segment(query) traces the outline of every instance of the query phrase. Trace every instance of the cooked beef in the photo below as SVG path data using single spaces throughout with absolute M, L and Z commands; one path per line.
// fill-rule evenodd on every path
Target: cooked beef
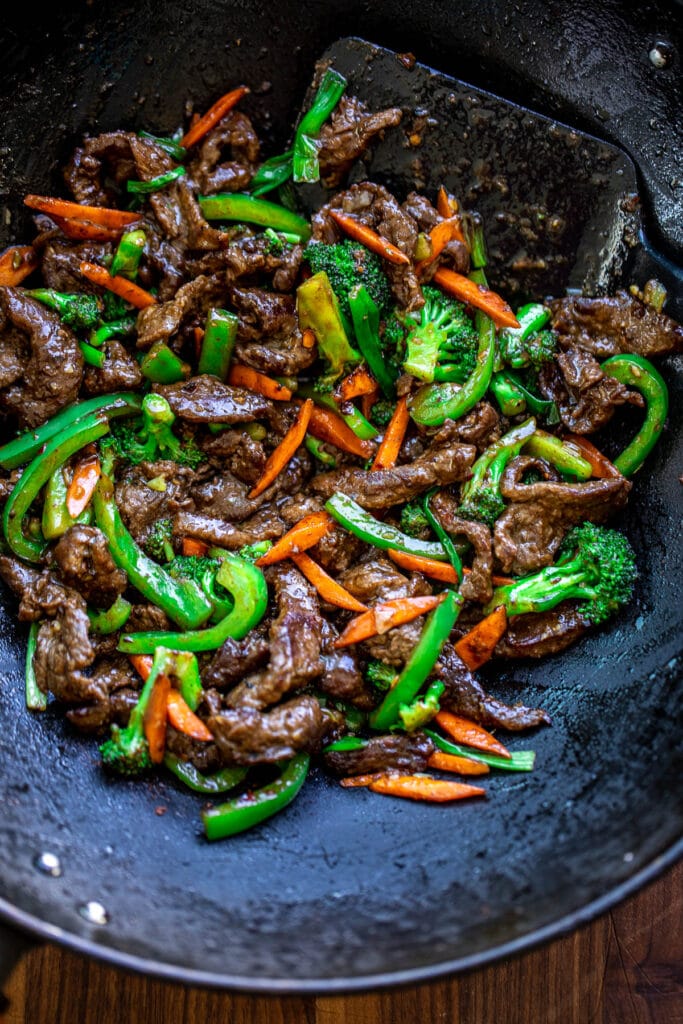
M 256 393 L 222 383 L 213 376 L 205 374 L 193 377 L 189 381 L 167 385 L 156 384 L 154 390 L 167 399 L 173 412 L 182 419 L 194 423 L 238 423 L 249 422 L 266 416 L 271 408 L 271 402 Z
M 169 462 L 143 463 L 136 467 L 131 467 L 116 485 L 115 494 L 116 501 L 124 522 L 138 543 L 144 544 L 152 527 L 157 520 L 163 518 L 172 518 L 175 513 L 183 508 L 192 507 L 191 493 L 195 478 L 193 471 L 186 467 L 181 467 Z M 158 476 L 164 476 L 166 483 L 166 490 L 160 491 L 150 488 L 147 482 Z
M 28 590 L 35 585 L 41 574 L 39 570 L 9 555 L 0 554 L 0 577 L 16 597 L 21 599 Z
M 643 398 L 638 392 L 632 391 L 614 378 L 604 374 L 595 358 L 588 352 L 580 348 L 570 348 L 556 356 L 556 361 L 542 367 L 539 377 L 540 390 L 546 397 L 556 401 L 562 421 L 570 430 L 580 434 L 590 434 L 602 428 L 612 417 L 617 406 L 629 403 L 638 406 L 643 406 Z
M 193 489 L 193 496 L 197 510 L 210 517 L 224 518 L 234 523 L 240 522 L 255 514 L 257 510 L 278 496 L 299 491 L 310 475 L 310 460 L 306 452 L 300 449 L 274 481 L 272 485 L 255 498 L 251 499 L 247 496 L 251 488 L 228 473 L 224 473 L 209 480 Z
M 148 268 L 143 264 L 140 268 L 138 280 L 147 289 L 157 282 L 158 292 L 158 301 L 163 304 L 172 299 L 187 277 L 187 269 L 185 252 L 181 243 L 168 241 L 159 228 L 151 220 L 145 227 L 147 239 L 145 252 Z
M 187 168 L 190 175 L 202 194 L 211 194 L 219 192 L 236 192 L 247 188 L 258 163 L 260 147 L 258 138 L 248 117 L 237 111 L 230 111 L 204 138 L 199 145 L 196 155 Z M 227 152 L 229 159 L 224 159 Z
M 445 262 L 453 269 L 461 273 L 468 273 L 470 266 L 469 250 L 465 242 L 451 239 L 437 257 L 420 268 L 419 279 L 422 284 L 429 282 L 440 265 Z M 403 211 L 414 219 L 420 231 L 427 235 L 442 219 L 438 212 L 425 196 L 411 192 L 402 206 Z
M 348 702 L 364 710 L 370 710 L 375 706 L 376 701 L 370 688 L 364 679 L 357 662 L 357 658 L 353 648 L 335 649 L 333 645 L 339 634 L 328 620 L 324 619 L 322 633 L 322 659 L 324 671 L 318 685 L 321 691 L 332 698 Z
M 492 405 L 484 401 L 480 401 L 472 410 L 463 417 L 455 421 L 449 421 L 452 439 L 462 443 L 475 445 L 480 453 L 497 440 L 501 434 L 499 415 Z
M 108 543 L 103 533 L 95 527 L 77 524 L 67 530 L 54 548 L 53 555 L 65 583 L 77 591 L 93 607 L 103 609 L 108 608 L 127 587 L 127 574 L 116 567 L 109 551 Z
M 245 429 L 226 430 L 216 435 L 210 435 L 202 440 L 201 445 L 203 451 L 215 465 L 226 469 L 239 480 L 252 485 L 260 478 L 266 463 L 267 456 L 263 443 L 252 438 Z
M 417 732 L 410 734 L 396 734 L 371 737 L 363 748 L 351 751 L 333 751 L 325 754 L 325 764 L 334 774 L 345 777 L 366 774 L 392 772 L 412 773 L 426 770 L 430 756 L 436 750 L 433 741 L 423 733 Z
M 457 513 L 458 504 L 451 495 L 444 492 L 436 495 L 431 504 L 432 511 L 447 532 L 452 536 L 464 536 L 474 547 L 474 557 L 469 575 L 465 576 L 460 587 L 460 592 L 465 599 L 483 604 L 490 599 L 492 592 L 492 583 L 493 557 L 491 532 L 485 524 L 471 521 L 459 517 Z
M 683 327 L 625 291 L 618 291 L 616 295 L 592 298 L 581 296 L 573 296 L 549 300 L 547 304 L 552 311 L 552 327 L 558 333 L 560 344 L 565 348 L 577 346 L 601 358 L 621 353 L 635 353 L 646 357 L 659 356 L 683 350 Z
M 335 575 L 344 571 L 357 564 L 366 547 L 365 543 L 354 535 L 344 530 L 334 529 L 323 537 L 314 547 L 310 549 L 309 554 L 327 570 Z
M 573 601 L 564 601 L 553 610 L 546 612 L 515 616 L 509 621 L 507 632 L 495 648 L 495 656 L 505 658 L 541 658 L 560 652 L 572 644 L 590 628 L 590 624 L 581 614 L 580 605 Z
M 228 235 L 220 251 L 212 252 L 190 262 L 188 268 L 191 274 L 221 275 L 228 285 L 261 272 L 272 276 L 272 285 L 276 292 L 288 292 L 294 289 L 302 259 L 303 245 L 284 245 L 282 250 L 273 246 L 271 240 L 262 236 L 254 236 L 248 235 L 232 241 Z
M 317 748 L 323 733 L 323 721 L 319 702 L 311 696 L 299 696 L 266 713 L 260 712 L 251 707 L 243 706 L 210 717 L 206 723 L 214 736 L 219 750 L 225 762 L 229 764 L 253 764 L 270 763 L 293 756 L 300 751 L 312 752 Z
M 173 628 L 169 619 L 163 610 L 152 604 L 134 604 L 126 624 L 126 631 L 133 632 L 163 631 Z
M 109 186 L 109 181 L 120 187 L 124 187 L 126 181 L 136 177 L 136 170 L 131 148 L 131 140 L 136 137 L 126 132 L 116 131 L 85 139 L 83 146 L 76 149 L 64 172 L 64 179 L 73 196 L 79 203 L 98 206 L 117 206 L 117 189 Z
M 206 774 L 214 772 L 220 769 L 223 763 L 220 751 L 215 743 L 195 740 L 183 733 L 178 731 L 169 725 L 166 734 L 166 749 L 182 761 L 190 762 L 202 773 Z
M 66 405 L 76 400 L 83 375 L 83 358 L 75 334 L 61 322 L 58 316 L 44 305 L 16 288 L 0 287 L 0 335 L 13 348 L 12 363 L 13 367 L 19 352 L 22 365 L 21 377 L 14 376 L 10 383 L 0 394 L 0 407 L 6 413 L 16 416 L 21 426 L 26 428 L 40 425 Z M 3 346 L 0 350 L 0 360 L 8 352 Z M 4 374 L 0 362 L 0 380 Z
M 173 297 L 166 302 L 156 303 L 140 311 L 137 318 L 137 348 L 147 349 L 158 341 L 167 341 L 177 333 L 183 324 L 194 319 L 203 323 L 208 312 L 213 307 L 223 305 L 225 298 L 225 287 L 217 277 L 203 275 L 194 278 L 180 287 Z
M 125 656 L 118 654 L 99 660 L 92 673 L 91 678 L 104 695 L 103 699 L 81 705 L 67 710 L 66 716 L 72 724 L 82 732 L 93 734 L 101 733 L 113 723 L 125 725 L 139 697 L 140 679 Z
M 62 292 L 70 293 L 83 292 L 91 294 L 100 294 L 100 287 L 89 282 L 79 271 L 81 261 L 104 264 L 113 251 L 112 243 L 106 242 L 77 242 L 52 239 L 43 247 L 41 255 L 41 270 L 46 287 Z
M 342 96 L 330 118 L 323 126 L 318 136 L 319 144 L 318 154 L 321 177 L 326 187 L 336 187 L 342 182 L 355 160 L 363 154 L 374 137 L 385 129 L 399 124 L 403 118 L 401 108 L 390 108 L 374 114 L 369 113 L 364 103 L 354 96 Z
M 83 670 L 89 668 L 95 657 L 95 650 L 88 636 L 89 624 L 85 600 L 77 593 L 62 588 L 62 600 L 52 613 L 54 617 L 41 623 L 38 630 L 33 664 L 37 686 L 45 693 L 52 692 L 60 701 L 79 704 L 88 701 L 102 701 L 106 699 L 106 689 L 101 679 L 85 675 Z
M 102 350 L 105 356 L 104 366 L 100 368 L 86 365 L 84 379 L 84 387 L 89 395 L 108 394 L 116 391 L 135 390 L 141 385 L 143 378 L 139 365 L 135 359 L 124 347 L 119 341 L 112 340 L 104 344 Z
M 282 521 L 275 515 L 253 516 L 254 521 L 244 522 L 238 527 L 220 518 L 188 512 L 180 512 L 173 518 L 173 535 L 180 538 L 187 536 L 230 550 L 237 550 L 243 546 L 267 539 L 275 539 L 286 532 Z
M 270 645 L 264 629 L 260 628 L 251 631 L 243 640 L 227 639 L 202 672 L 202 683 L 205 688 L 212 687 L 221 690 L 231 687 L 258 669 L 263 668 L 269 659 Z
M 299 329 L 295 309 L 294 297 L 256 289 L 235 288 L 231 289 L 230 298 L 240 319 L 236 351 L 239 360 L 260 371 L 277 376 L 295 375 L 311 366 L 317 355 L 315 346 L 308 348 L 304 347 L 302 333 Z

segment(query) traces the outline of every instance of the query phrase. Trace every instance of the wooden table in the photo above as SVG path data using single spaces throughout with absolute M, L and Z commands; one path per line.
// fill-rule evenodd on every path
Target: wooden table
M 400 1024 L 613 1024 L 683 1024 L 683 864 L 678 864 L 649 887 L 583 929 L 524 956 L 475 973 L 427 985 L 346 997 L 322 998 L 259 998 L 189 989 L 127 974 L 50 946 L 34 950 L 16 970 L 6 990 L 11 1007 L 0 1019 L 3 1024 Z

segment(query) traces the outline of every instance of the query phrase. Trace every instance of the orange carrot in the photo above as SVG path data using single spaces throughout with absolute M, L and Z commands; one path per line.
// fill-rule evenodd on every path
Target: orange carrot
M 399 598 L 377 604 L 369 611 L 351 620 L 333 646 L 338 648 L 361 642 L 374 636 L 382 634 L 394 627 L 407 623 L 432 610 L 445 598 L 445 594 L 434 596 L 423 596 L 408 598 Z
M 315 406 L 312 412 L 308 429 L 310 434 L 318 439 L 332 444 L 342 450 L 366 459 L 374 453 L 374 445 L 368 440 L 360 439 L 348 426 L 343 419 L 331 410 Z
M 109 228 L 84 220 L 71 219 L 52 214 L 51 218 L 67 238 L 74 240 L 118 241 L 125 227 L 115 228 Z
M 302 337 L 302 341 L 303 347 L 310 350 L 315 346 L 316 342 L 316 337 L 314 331 L 310 328 L 306 328 L 303 332 Z
M 376 393 L 378 390 L 378 386 L 377 382 L 364 365 L 360 365 L 341 381 L 335 390 L 334 395 L 335 399 L 339 402 L 346 402 L 364 395 Z
M 279 445 L 273 451 L 267 460 L 261 477 L 249 493 L 248 497 L 251 501 L 269 487 L 292 458 L 303 441 L 310 421 L 313 404 L 312 399 L 307 399 L 302 405 L 294 422 Z
M 367 787 L 373 782 L 385 776 L 381 773 L 372 773 L 342 778 L 340 781 L 340 785 L 345 788 Z
M 449 563 L 441 562 L 427 557 L 410 554 L 396 549 L 389 549 L 386 554 L 401 567 L 414 571 L 418 571 L 431 578 L 456 585 L 459 581 L 454 569 Z M 492 581 L 495 586 L 504 586 L 515 582 L 512 578 L 496 575 L 492 575 Z M 472 570 L 468 567 L 463 567 L 463 575 L 469 575 Z
M 460 225 L 459 217 L 449 217 L 436 224 L 429 233 L 431 245 L 431 255 L 415 264 L 415 270 L 418 274 L 430 265 L 442 252 L 448 243 L 453 240 L 464 241 L 464 237 Z
M 455 651 L 470 670 L 474 671 L 490 659 L 497 644 L 507 629 L 507 614 L 504 606 L 500 605 L 492 612 L 477 624 L 454 645 Z
M 152 670 L 153 658 L 151 655 L 129 655 L 130 662 L 144 681 L 148 678 Z
M 497 294 L 472 281 L 468 277 L 444 267 L 439 267 L 434 274 L 433 281 L 454 297 L 485 312 L 498 327 L 520 327 L 519 323 L 510 306 Z
M 39 261 L 35 250 L 30 246 L 12 246 L 5 250 L 0 257 L 0 286 L 17 286 L 38 266 Z
M 24 204 L 51 217 L 55 215 L 62 218 L 89 222 L 107 228 L 122 228 L 139 220 L 140 214 L 103 207 L 84 205 L 70 201 L 52 197 L 29 194 L 24 199 Z
M 198 361 L 201 355 L 202 344 L 204 336 L 204 329 L 196 325 L 193 329 L 193 333 L 195 349 L 195 355 Z
M 449 218 L 458 213 L 459 207 L 457 201 L 453 197 L 449 195 L 444 186 L 441 186 L 438 193 L 436 206 L 439 214 L 445 219 Z
M 201 557 L 207 554 L 209 549 L 209 545 L 202 541 L 191 537 L 183 537 L 182 542 L 182 554 L 185 556 L 197 556 Z
M 369 608 L 358 600 L 336 581 L 312 559 L 304 551 L 290 555 L 291 559 L 303 574 L 316 589 L 323 599 L 334 605 L 351 611 L 366 612 Z
M 361 396 L 361 413 L 366 419 L 370 420 L 372 415 L 372 410 L 379 395 L 379 390 L 375 391 L 375 392 Z
M 488 765 L 468 758 L 450 754 L 437 750 L 430 757 L 427 763 L 432 768 L 443 771 L 452 772 L 465 775 L 480 775 L 489 773 L 490 770 Z
M 255 563 L 259 568 L 276 563 L 308 549 L 318 543 L 321 538 L 334 529 L 334 519 L 325 511 L 309 514 L 301 520 L 285 534 L 264 554 Z
M 229 384 L 250 390 L 276 401 L 289 401 L 293 397 L 290 389 L 280 384 L 275 380 L 249 367 L 233 363 L 230 368 L 227 379 Z
M 594 478 L 602 478 L 621 477 L 622 475 L 616 466 L 605 456 L 586 438 L 580 435 L 566 435 L 562 441 L 570 443 L 580 450 L 581 456 L 587 460 L 591 465 Z
M 372 465 L 372 470 L 389 469 L 394 467 L 404 440 L 410 418 L 407 405 L 407 397 L 400 398 L 385 431 L 384 437 L 378 449 Z
M 101 465 L 99 460 L 96 456 L 85 459 L 77 465 L 67 491 L 66 502 L 67 511 L 72 518 L 76 518 L 84 511 L 91 499 L 98 481 L 101 475 Z
M 458 743 L 501 756 L 509 759 L 511 755 L 504 745 L 497 740 L 485 729 L 467 719 L 447 711 L 439 711 L 435 717 L 436 723 L 453 739 Z
M 79 268 L 84 277 L 94 283 L 103 287 L 116 294 L 137 308 L 142 309 L 156 303 L 156 298 L 136 284 L 119 275 L 112 276 L 104 267 L 88 262 L 81 262 Z
M 353 217 L 335 209 L 329 209 L 329 214 L 348 236 L 362 244 L 371 251 L 379 255 L 391 263 L 408 265 L 411 259 L 397 247 L 368 227 L 364 225 Z
M 198 119 L 183 137 L 180 145 L 188 149 L 206 135 L 239 101 L 242 97 L 250 91 L 247 86 L 239 86 L 221 97 L 203 116 Z
M 144 715 L 143 722 L 144 732 L 148 743 L 151 763 L 160 763 L 163 759 L 166 740 L 167 710 L 167 702 L 171 687 L 170 679 L 164 675 L 159 675 L 154 683 Z
M 202 741 L 209 742 L 213 740 L 213 735 L 205 724 L 190 708 L 178 690 L 171 688 L 168 692 L 166 702 L 166 712 L 168 721 L 178 731 L 194 739 Z
M 385 795 L 421 801 L 441 803 L 477 796 L 485 795 L 486 791 L 481 787 L 473 786 L 468 784 L 436 779 L 429 776 L 415 775 L 385 775 L 370 783 L 369 787 L 371 791 Z

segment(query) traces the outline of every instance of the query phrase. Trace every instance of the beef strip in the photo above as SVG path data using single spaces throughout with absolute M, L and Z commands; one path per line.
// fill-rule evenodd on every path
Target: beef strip
M 89 638 L 89 621 L 86 610 L 86 602 L 77 592 L 61 586 L 45 572 L 23 596 L 19 611 L 20 620 L 36 620 L 41 614 L 50 618 L 40 623 L 37 635 L 33 663 L 37 685 L 43 693 L 52 692 L 58 699 L 68 703 L 82 703 L 86 701 L 102 701 L 106 699 L 106 690 L 101 680 L 85 675 L 83 671 L 94 662 L 95 650 Z
M 110 554 L 107 539 L 98 528 L 77 524 L 68 529 L 62 536 L 54 549 L 53 554 L 64 582 L 81 594 L 88 604 L 101 609 L 108 608 L 127 587 L 127 577 L 125 572 L 117 568 Z
M 323 734 L 323 719 L 318 701 L 310 696 L 298 696 L 268 712 L 260 712 L 251 707 L 242 706 L 210 717 L 206 723 L 213 734 L 218 748 L 225 762 L 229 764 L 251 764 L 270 763 L 293 756 L 300 751 L 313 752 L 318 746 Z
M 318 155 L 321 179 L 327 188 L 338 187 L 350 169 L 354 161 L 363 154 L 374 137 L 387 128 L 398 125 L 402 119 L 402 112 L 400 108 L 390 108 L 374 114 L 369 113 L 364 103 L 354 96 L 342 96 L 330 118 L 323 126 L 318 136 L 319 144 Z
M 0 554 L 0 577 L 16 597 L 21 599 L 28 590 L 35 585 L 41 574 L 39 570 L 9 555 Z
M 602 428 L 612 417 L 617 406 L 629 403 L 638 406 L 643 406 L 643 398 L 638 392 L 632 391 L 614 378 L 604 374 L 595 358 L 584 349 L 571 347 L 557 356 L 555 362 L 544 365 L 539 373 L 539 385 L 542 393 L 557 403 L 562 422 L 575 433 L 590 434 Z
M 171 621 L 162 609 L 152 604 L 144 603 L 133 605 L 125 627 L 128 632 L 138 632 L 165 631 L 173 628 Z
M 316 347 L 306 348 L 303 343 L 303 336 L 298 326 L 294 296 L 254 289 L 246 289 L 234 287 L 231 291 L 230 298 L 240 319 L 238 331 L 236 353 L 240 361 L 260 371 L 277 376 L 295 376 L 312 365 L 317 356 Z
M 440 700 L 441 707 L 463 716 L 486 728 L 503 728 L 509 731 L 515 732 L 543 724 L 550 724 L 550 719 L 546 712 L 541 709 L 533 709 L 520 705 L 509 706 L 486 693 L 476 678 L 465 665 L 450 644 L 445 644 L 435 669 L 436 676 L 444 684 L 446 688 Z
M 222 646 L 214 655 L 209 663 L 202 671 L 202 683 L 205 688 L 212 687 L 223 690 L 233 686 L 252 673 L 265 666 L 269 658 L 270 646 L 264 628 L 253 629 L 243 640 L 227 639 Z
M 119 341 L 110 340 L 102 348 L 105 358 L 104 366 L 100 368 L 89 365 L 85 367 L 84 384 L 85 391 L 90 395 L 107 394 L 115 391 L 130 390 L 136 390 L 142 383 L 143 377 L 138 363 Z
M 524 575 L 551 564 L 568 529 L 585 521 L 603 523 L 626 504 L 631 483 L 623 477 L 590 480 L 573 484 L 543 480 L 537 483 L 523 484 L 523 479 L 528 470 L 538 466 L 537 462 L 523 456 L 513 459 L 507 466 L 500 485 L 501 495 L 511 503 L 494 526 L 494 551 L 503 571 L 515 575 Z
M 472 544 L 475 553 L 470 573 L 464 578 L 459 591 L 465 599 L 483 604 L 490 599 L 492 592 L 492 579 L 493 562 L 492 539 L 490 529 L 484 524 L 463 519 L 457 515 L 458 504 L 452 496 L 442 492 L 434 497 L 431 503 L 431 508 L 435 516 L 451 536 L 464 536 Z
M 112 255 L 113 247 L 111 243 L 90 241 L 78 243 L 55 238 L 46 243 L 41 252 L 41 271 L 46 287 L 68 293 L 82 292 L 99 295 L 102 289 L 88 281 L 80 272 L 80 263 L 84 261 L 99 264 L 105 264 L 107 259 Z
M 196 478 L 194 472 L 187 467 L 181 467 L 171 462 L 143 463 L 136 467 L 131 467 L 116 485 L 115 495 L 117 504 L 125 524 L 137 542 L 144 545 L 151 529 L 158 519 L 172 518 L 177 511 L 192 506 L 191 492 Z M 167 485 L 165 491 L 158 491 L 149 487 L 147 482 L 163 475 Z
M 207 313 L 212 307 L 224 305 L 226 295 L 225 285 L 215 276 L 200 275 L 182 285 L 169 301 L 153 304 L 140 311 L 137 318 L 137 348 L 147 349 L 158 341 L 167 341 L 180 330 L 182 325 L 194 319 L 203 323 Z
M 562 651 L 572 644 L 590 628 L 590 624 L 581 613 L 579 603 L 572 601 L 564 601 L 551 611 L 514 616 L 509 622 L 507 631 L 496 647 L 494 655 L 505 659 L 518 658 L 541 658 Z
M 230 111 L 203 139 L 199 145 L 195 156 L 188 166 L 188 172 L 202 194 L 208 194 L 246 190 L 259 162 L 259 140 L 248 117 L 238 111 Z M 223 159 L 227 151 L 230 159 Z
M 68 710 L 65 715 L 79 731 L 90 734 L 100 734 L 113 723 L 120 725 L 126 725 L 131 712 L 138 700 L 141 681 L 126 656 L 114 654 L 99 661 L 92 672 L 91 678 L 104 695 L 103 699 L 83 704 Z
M 411 734 L 395 734 L 371 737 L 363 748 L 350 751 L 332 751 L 324 754 L 325 766 L 335 774 L 344 777 L 366 774 L 390 772 L 412 773 L 427 770 L 429 759 L 435 750 L 434 742 L 422 732 L 415 732 Z
M 166 749 L 182 761 L 191 763 L 199 771 L 205 774 L 214 772 L 220 769 L 223 763 L 223 759 L 216 743 L 195 740 L 169 725 L 166 734 Z
M 252 499 L 247 496 L 251 488 L 226 472 L 199 485 L 193 491 L 193 497 L 198 511 L 208 516 L 226 519 L 233 523 L 238 523 L 252 516 L 263 506 L 273 501 L 276 497 L 299 491 L 305 484 L 310 474 L 310 460 L 306 451 L 300 449 L 270 486 L 258 496 Z
M 560 345 L 565 348 L 577 346 L 601 358 L 621 353 L 635 353 L 649 358 L 683 350 L 683 327 L 626 291 L 618 291 L 616 295 L 592 298 L 581 296 L 571 296 L 549 300 L 547 304 L 552 312 L 552 327 L 558 333 Z
M 271 408 L 271 401 L 249 390 L 224 384 L 211 375 L 205 374 L 193 377 L 188 381 L 167 385 L 156 384 L 154 390 L 166 398 L 173 412 L 182 419 L 194 423 L 240 423 L 249 422 L 267 416 Z
M 276 292 L 291 292 L 296 284 L 303 253 L 303 245 L 284 245 L 282 250 L 274 247 L 270 239 L 259 236 L 246 235 L 240 238 L 231 240 L 228 235 L 221 251 L 208 253 L 200 258 L 189 262 L 188 267 L 190 274 L 220 274 L 228 284 L 259 274 L 272 275 L 272 285 Z
M 322 659 L 324 671 L 319 684 L 321 691 L 334 699 L 347 701 L 364 710 L 371 710 L 376 703 L 373 693 L 364 679 L 357 662 L 356 654 L 352 648 L 335 649 L 333 645 L 339 634 L 328 620 L 324 619 L 322 633 Z
M 131 145 L 132 133 L 119 131 L 105 133 L 95 137 L 86 138 L 82 146 L 76 148 L 71 159 L 64 169 L 63 175 L 66 184 L 77 202 L 88 205 L 103 206 L 118 206 L 118 190 L 110 186 L 109 181 L 120 187 L 124 187 L 126 181 L 137 176 Z
M 187 512 L 178 512 L 173 520 L 173 535 L 180 538 L 187 536 L 201 540 L 209 544 L 235 551 L 246 545 L 268 539 L 275 540 L 285 532 L 284 524 L 280 518 L 269 512 L 262 516 L 259 512 L 249 520 L 242 523 L 237 527 L 221 518 Z
M 209 435 L 200 441 L 202 450 L 215 465 L 226 469 L 239 480 L 252 485 L 261 477 L 267 460 L 267 454 L 262 442 L 252 438 L 245 429 L 222 430 L 218 435 Z
M 465 242 L 457 240 L 450 240 L 436 258 L 420 268 L 419 279 L 422 284 L 429 282 L 440 265 L 444 262 L 448 263 L 452 269 L 464 274 L 469 272 L 470 266 L 469 250 Z M 418 193 L 412 192 L 407 197 L 402 206 L 403 211 L 414 219 L 420 231 L 427 234 L 443 219 L 435 208 L 426 197 Z

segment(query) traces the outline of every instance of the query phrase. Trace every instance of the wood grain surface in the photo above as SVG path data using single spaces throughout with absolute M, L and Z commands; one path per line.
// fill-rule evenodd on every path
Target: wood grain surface
M 260 998 L 187 988 L 127 974 L 49 945 L 31 952 L 15 971 L 6 990 L 11 1006 L 0 1018 L 1 1024 L 419 1024 L 633 1024 L 683 1024 L 683 864 L 679 864 L 650 886 L 588 926 L 528 954 L 473 973 L 422 986 L 343 997 Z

